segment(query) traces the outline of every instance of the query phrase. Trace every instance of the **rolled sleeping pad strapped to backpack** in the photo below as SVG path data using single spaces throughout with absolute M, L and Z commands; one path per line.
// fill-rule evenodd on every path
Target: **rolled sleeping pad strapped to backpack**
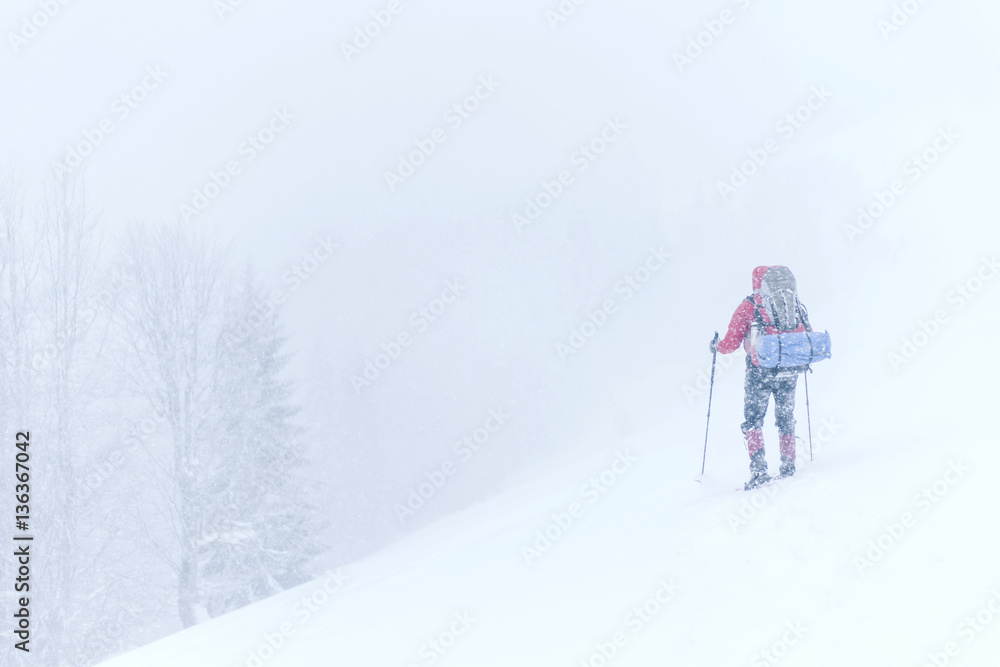
M 756 342 L 756 354 L 759 366 L 765 368 L 782 368 L 806 366 L 817 361 L 831 358 L 831 342 L 829 332 L 823 332 L 795 332 L 765 335 L 758 338 Z

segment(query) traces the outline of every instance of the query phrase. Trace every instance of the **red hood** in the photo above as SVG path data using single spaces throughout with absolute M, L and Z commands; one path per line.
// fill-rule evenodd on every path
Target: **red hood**
M 776 266 L 759 266 L 754 269 L 752 276 L 752 283 L 754 292 L 756 293 L 760 290 L 764 274 L 771 268 L 776 268 Z

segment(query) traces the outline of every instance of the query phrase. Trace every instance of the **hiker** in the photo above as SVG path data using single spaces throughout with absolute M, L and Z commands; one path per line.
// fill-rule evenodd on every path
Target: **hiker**
M 745 298 L 733 315 L 726 335 L 722 340 L 714 339 L 711 343 L 711 351 L 726 354 L 734 352 L 742 342 L 747 353 L 746 360 L 744 422 L 741 426 L 750 458 L 751 479 L 745 484 L 748 490 L 769 482 L 762 428 L 771 393 L 775 401 L 775 422 L 779 433 L 780 469 L 779 478 L 794 475 L 796 454 L 794 406 L 798 373 L 807 370 L 808 366 L 787 366 L 761 367 L 757 352 L 757 340 L 760 336 L 793 332 L 811 332 L 807 310 L 798 300 L 795 279 L 790 270 L 783 266 L 757 266 L 752 273 L 753 294 Z M 779 344 L 778 355 L 782 354 Z

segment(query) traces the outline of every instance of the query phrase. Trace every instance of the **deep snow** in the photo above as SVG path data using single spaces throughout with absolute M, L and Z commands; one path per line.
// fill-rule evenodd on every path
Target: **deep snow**
M 996 367 L 963 364 L 960 348 L 996 316 L 985 307 L 959 321 L 894 381 L 839 392 L 825 382 L 824 373 L 847 357 L 847 351 L 817 366 L 810 383 L 814 461 L 801 441 L 796 477 L 755 492 L 736 491 L 746 476 L 746 458 L 738 438 L 739 364 L 718 375 L 706 476 L 698 483 L 705 401 L 679 408 L 644 430 L 612 437 L 613 444 L 588 458 L 539 467 L 498 496 L 429 525 L 389 549 L 338 570 L 344 587 L 327 577 L 106 662 L 109 666 L 198 665 L 597 665 L 617 635 L 621 646 L 606 664 L 623 665 L 917 665 L 950 648 L 956 655 L 949 664 L 990 665 L 1000 653 L 998 590 L 995 531 L 990 527 L 1000 453 L 974 413 L 987 407 L 953 390 Z M 776 465 L 775 435 L 769 412 L 766 433 L 772 466 Z M 797 409 L 800 436 L 807 438 L 802 394 Z M 452 630 L 463 632 L 440 654 L 428 643 L 450 644 Z M 582 508 L 569 526 L 565 515 L 573 502 Z M 536 540 L 547 529 L 555 538 L 547 548 Z M 948 387 L 923 383 L 925 378 L 949 378 Z M 311 596 L 317 607 L 306 616 L 303 601 Z M 281 647 L 269 653 L 268 638 Z

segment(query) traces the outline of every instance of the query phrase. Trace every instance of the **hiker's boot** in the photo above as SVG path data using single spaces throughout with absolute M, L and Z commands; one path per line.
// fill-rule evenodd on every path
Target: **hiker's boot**
M 771 479 L 767 472 L 767 464 L 761 431 L 752 431 L 747 434 L 748 449 L 751 449 L 750 460 L 750 468 L 751 478 L 745 485 L 745 490 L 757 488 L 770 481 Z

